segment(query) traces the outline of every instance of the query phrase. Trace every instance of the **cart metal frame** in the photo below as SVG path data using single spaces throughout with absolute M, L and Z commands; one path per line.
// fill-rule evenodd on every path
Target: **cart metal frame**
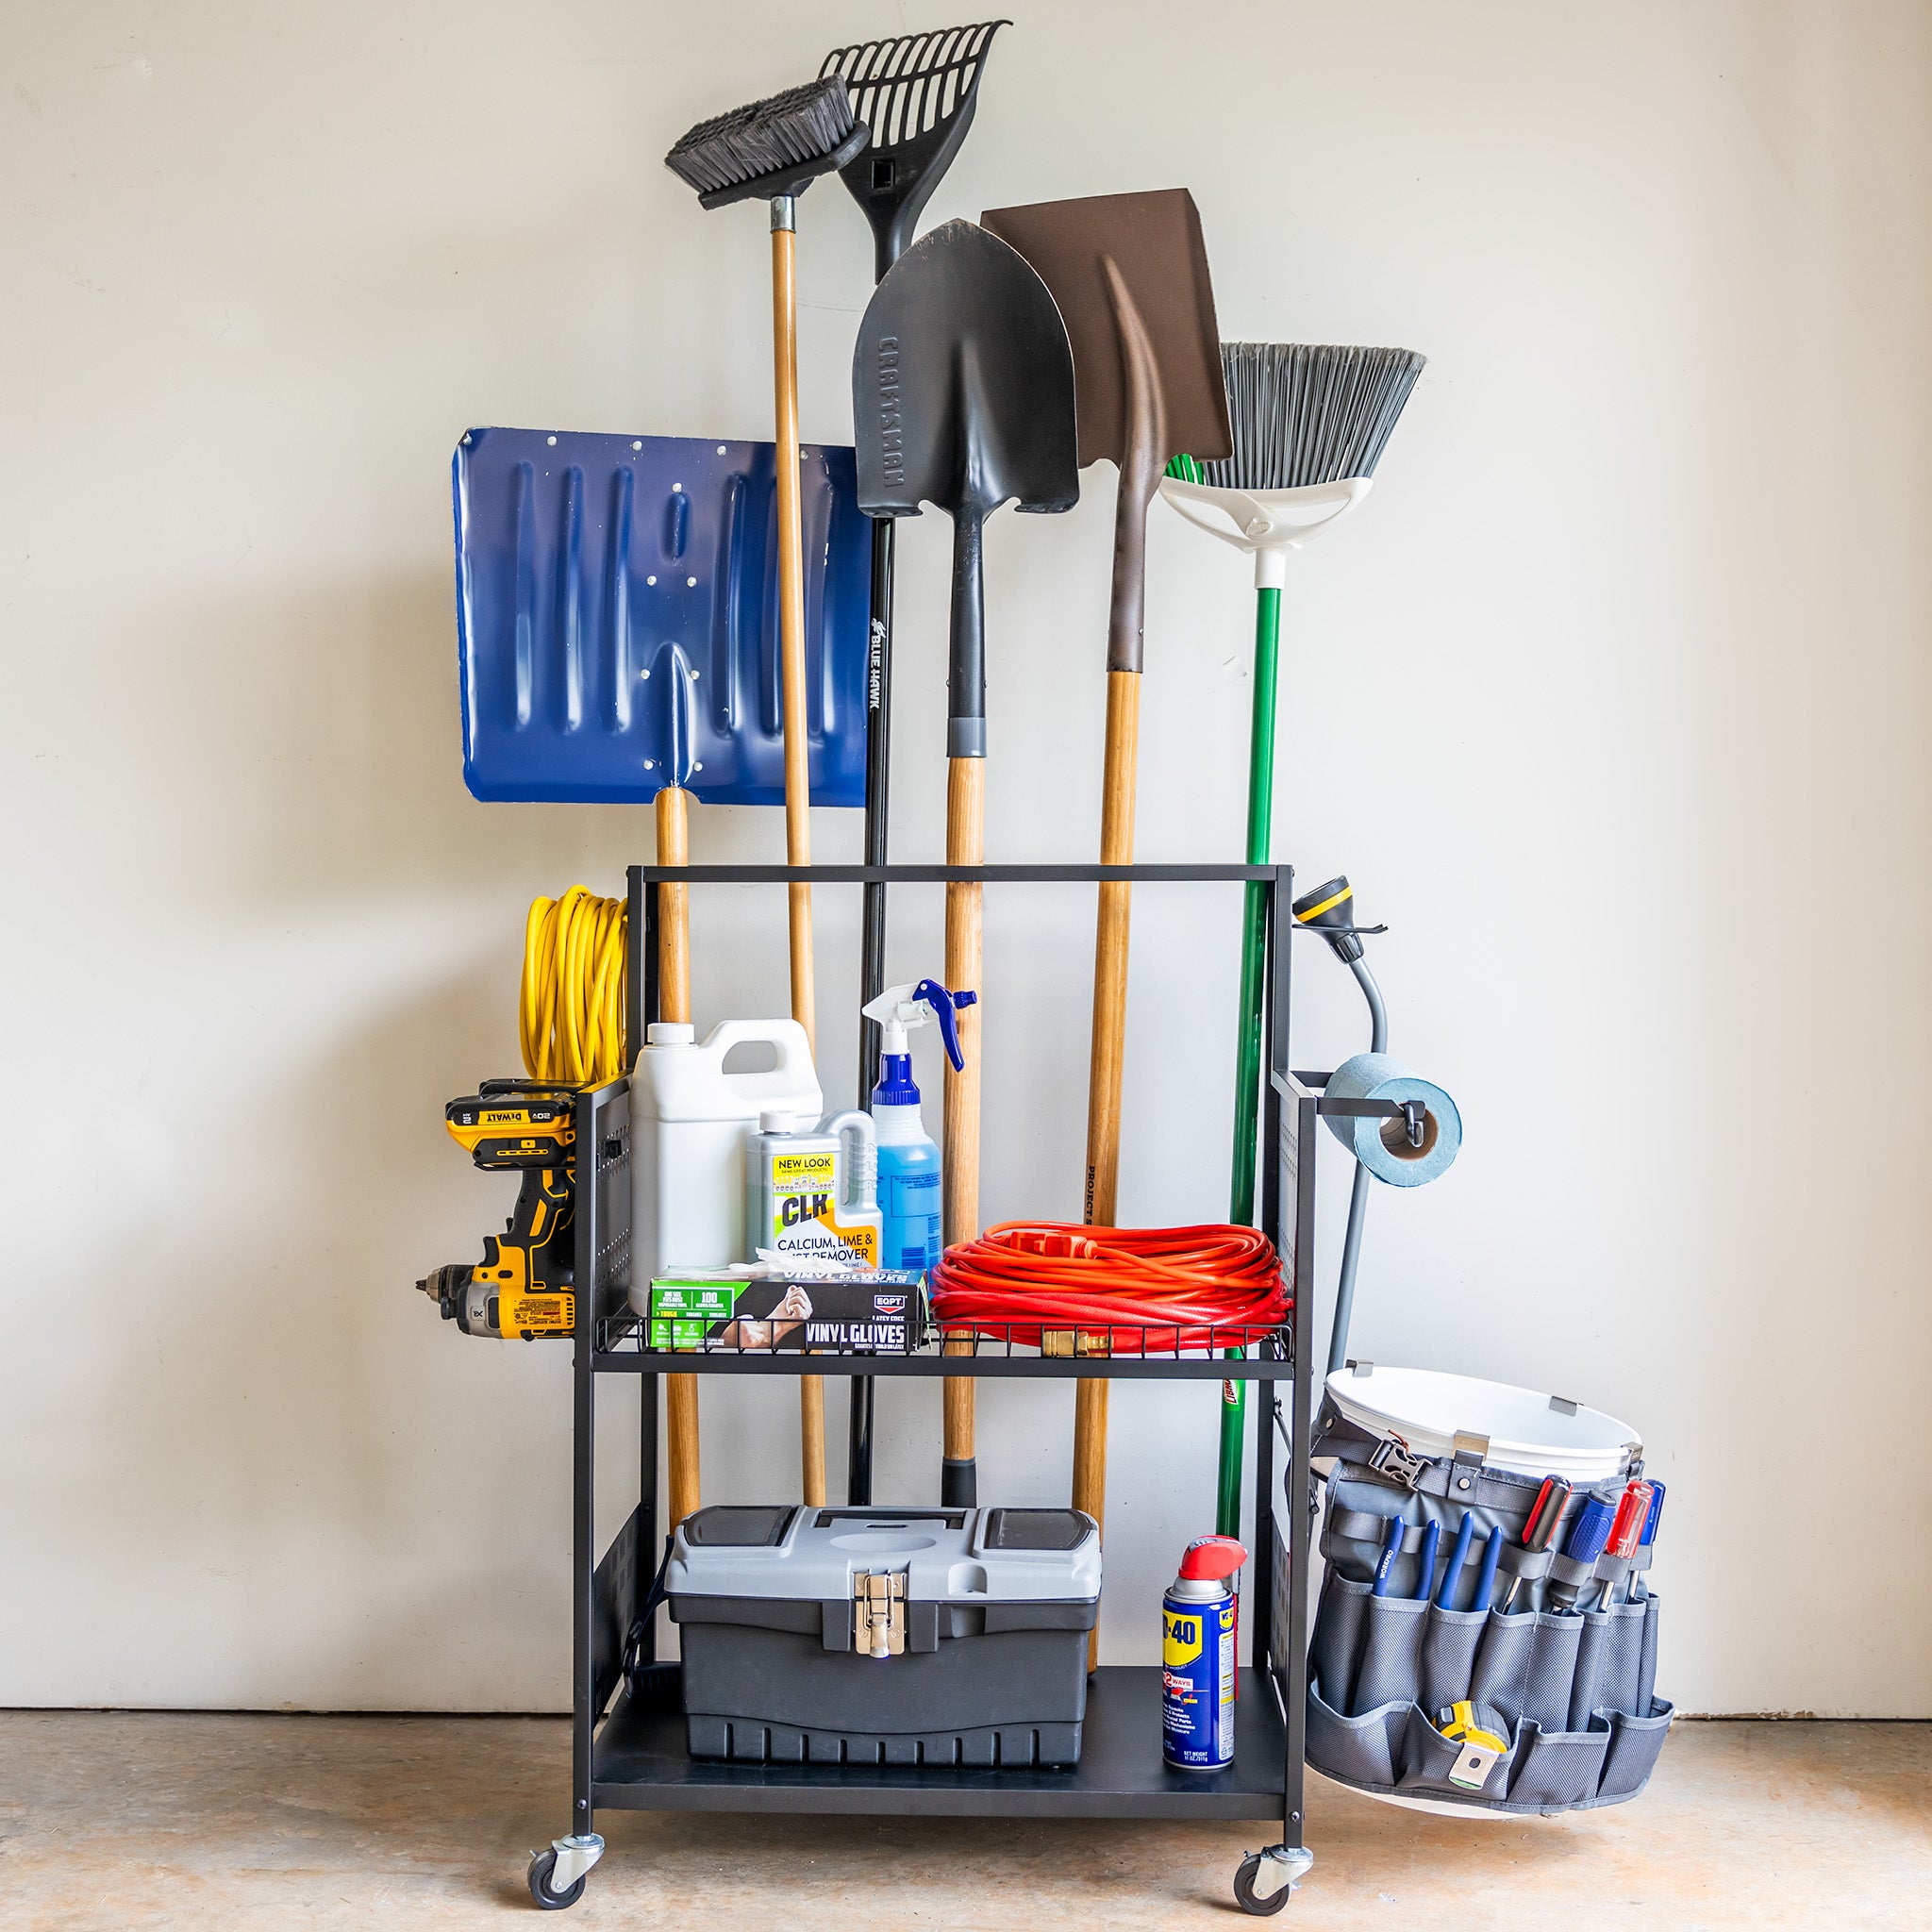
M 1301 1343 L 1302 1309 L 1313 1307 L 1316 1125 L 1322 1113 L 1396 1114 L 1384 1103 L 1326 1101 L 1289 1068 L 1290 946 L 1279 943 L 1293 886 L 1291 866 L 1174 865 L 897 866 L 631 866 L 628 1038 L 641 1041 L 658 1008 L 656 884 L 777 886 L 800 879 L 820 886 L 979 882 L 989 887 L 1254 883 L 1264 888 L 1268 957 L 1263 1015 L 1266 1080 L 1260 1131 L 1276 1157 L 1262 1163 L 1261 1224 L 1291 1265 L 1297 1306 L 1289 1322 L 1229 1358 L 1217 1349 L 1169 1355 L 1060 1357 L 1020 1352 L 995 1336 L 970 1358 L 932 1352 L 904 1356 L 652 1353 L 627 1304 L 630 1238 L 629 1090 L 624 1078 L 581 1094 L 577 1100 L 573 1567 L 573 1807 L 570 1831 L 532 1862 L 532 1893 L 547 1907 L 574 1904 L 604 1846 L 593 1826 L 602 1809 L 1277 1820 L 1282 1840 L 1243 1862 L 1235 1890 L 1247 1911 L 1276 1912 L 1312 1858 L 1305 1847 L 1304 1752 L 1310 1527 L 1311 1351 Z M 1241 1379 L 1260 1384 L 1252 1417 L 1256 1523 L 1247 1610 L 1252 1656 L 1242 1673 L 1236 1758 L 1228 1770 L 1208 1776 L 1172 1772 L 1161 1762 L 1158 1667 L 1100 1666 L 1091 1676 L 1081 1762 L 1069 1770 L 714 1762 L 689 1757 L 672 1666 L 656 1662 L 656 1579 L 667 1542 L 658 1504 L 659 1377 L 665 1374 L 844 1376 L 853 1390 L 847 1491 L 858 1501 L 871 1500 L 871 1378 L 958 1374 L 981 1378 Z M 602 1552 L 595 1541 L 595 1407 L 600 1376 L 640 1378 L 639 1504 Z M 1276 1492 L 1277 1441 L 1286 1450 L 1286 1484 Z

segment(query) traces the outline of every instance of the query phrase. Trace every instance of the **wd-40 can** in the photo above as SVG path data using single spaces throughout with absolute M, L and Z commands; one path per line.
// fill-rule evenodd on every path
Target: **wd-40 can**
M 1162 1724 L 1164 1758 L 1172 1768 L 1213 1773 L 1228 1766 L 1234 1756 L 1237 1604 L 1231 1577 L 1246 1562 L 1247 1553 L 1235 1539 L 1216 1536 L 1197 1540 L 1187 1548 L 1177 1575 L 1163 1598 Z

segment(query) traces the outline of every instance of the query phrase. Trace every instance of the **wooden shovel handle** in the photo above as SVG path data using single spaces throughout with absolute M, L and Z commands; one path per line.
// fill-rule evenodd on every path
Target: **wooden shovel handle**
M 1103 864 L 1129 864 L 1133 858 L 1141 670 L 1142 665 L 1146 515 L 1168 454 L 1164 399 L 1151 338 L 1121 272 L 1110 258 L 1102 261 L 1120 350 L 1124 442 L 1117 491 L 1115 543 L 1109 612 L 1108 681 L 1101 852 Z M 1113 1224 L 1116 1212 L 1130 917 L 1130 887 L 1105 883 L 1099 889 L 1090 1079 L 1085 1218 L 1091 1224 Z M 1077 1384 L 1073 1491 L 1074 1506 L 1104 1524 L 1108 1384 L 1102 1377 Z M 1089 1640 L 1090 1667 L 1098 1662 L 1098 1626 Z
M 960 1009 L 956 1017 L 964 1069 L 945 1068 L 943 1091 L 943 1240 L 948 1246 L 975 1238 L 979 1230 L 980 1006 Z M 984 862 L 985 759 L 978 757 L 954 757 L 948 763 L 947 864 L 975 866 Z M 951 989 L 981 990 L 983 888 L 975 884 L 949 884 L 945 892 L 944 983 Z M 958 1491 L 974 1486 L 974 1384 L 971 1379 L 947 1377 L 943 1384 L 943 1449 L 948 1503 L 975 1500 Z M 971 1353 L 971 1341 L 947 1344 L 947 1353 Z
M 1090 1074 L 1085 1219 L 1090 1224 L 1113 1224 L 1116 1211 L 1131 901 L 1129 886 L 1104 882 L 1099 888 Z M 1108 675 L 1101 857 L 1103 864 L 1130 864 L 1133 858 L 1139 708 L 1141 680 L 1139 673 L 1116 671 Z M 1073 1480 L 1073 1505 L 1104 1525 L 1108 1384 L 1103 1377 L 1077 1383 Z M 1090 1665 L 1097 1663 L 1098 1627 L 1090 1641 Z
M 1104 883 L 1099 887 L 1091 1048 L 1085 1218 L 1088 1223 L 1110 1225 L 1115 1221 L 1132 889 L 1124 883 Z M 1139 705 L 1141 680 L 1138 673 L 1109 673 L 1106 735 L 1101 863 L 1124 866 L 1133 862 Z
M 772 230 L 777 563 L 788 864 L 810 865 L 809 801 L 796 358 L 794 235 L 789 224 Z M 788 887 L 791 1012 L 815 1050 L 815 1003 L 810 886 L 796 882 Z M 826 1500 L 823 1377 L 800 1377 L 802 1494 L 808 1506 L 823 1506 Z
M 701 1506 L 697 1378 L 691 1374 L 665 1376 L 669 1521 L 672 1529 Z M 658 1003 L 660 1018 L 673 1022 L 691 1022 L 687 887 L 665 883 L 658 885 Z M 655 810 L 658 864 L 680 867 L 689 863 L 689 793 L 673 786 L 658 792 Z

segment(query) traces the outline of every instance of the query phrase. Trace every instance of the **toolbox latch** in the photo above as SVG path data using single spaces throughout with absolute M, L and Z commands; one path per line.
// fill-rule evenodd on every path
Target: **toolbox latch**
M 853 1578 L 855 1651 L 881 1659 L 906 1652 L 906 1620 L 907 1573 L 855 1573 Z

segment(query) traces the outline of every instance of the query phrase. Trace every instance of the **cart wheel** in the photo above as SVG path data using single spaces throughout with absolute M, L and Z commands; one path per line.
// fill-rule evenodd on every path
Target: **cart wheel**
M 575 1905 L 583 1895 L 588 1874 L 578 1877 L 572 1885 L 560 1891 L 551 1890 L 549 1882 L 556 1867 L 558 1855 L 554 1847 L 533 1855 L 528 1870 L 528 1883 L 531 1895 L 539 1907 L 547 1910 L 560 1910 Z
M 1233 1890 L 1238 1903 L 1245 1913 L 1257 1916 L 1272 1916 L 1285 1908 L 1293 1890 L 1292 1883 L 1283 1885 L 1269 1897 L 1258 1896 L 1255 1889 L 1260 1869 L 1262 1854 L 1250 1854 L 1241 1862 L 1233 1882 Z

